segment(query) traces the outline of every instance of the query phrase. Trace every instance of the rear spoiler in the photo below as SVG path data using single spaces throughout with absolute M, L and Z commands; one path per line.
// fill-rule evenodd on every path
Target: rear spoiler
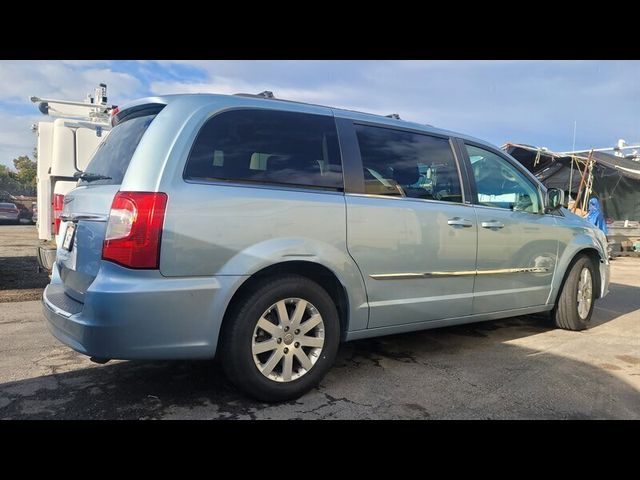
M 112 111 L 111 122 L 112 127 L 131 119 L 143 116 L 158 114 L 167 104 L 153 103 L 148 103 L 134 106 L 120 110 L 117 108 Z

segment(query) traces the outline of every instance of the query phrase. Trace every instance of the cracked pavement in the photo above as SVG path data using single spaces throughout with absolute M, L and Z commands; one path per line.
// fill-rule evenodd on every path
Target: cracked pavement
M 342 344 L 335 366 L 317 388 L 298 400 L 279 404 L 263 404 L 244 397 L 228 383 L 215 361 L 181 361 L 163 362 L 113 361 L 101 366 L 57 342 L 46 329 L 39 301 L 0 302 L 0 419 L 461 419 L 640 419 L 640 258 L 621 258 L 612 262 L 611 294 L 596 303 L 592 328 L 581 333 L 556 330 L 543 316 L 531 316 L 404 334 Z

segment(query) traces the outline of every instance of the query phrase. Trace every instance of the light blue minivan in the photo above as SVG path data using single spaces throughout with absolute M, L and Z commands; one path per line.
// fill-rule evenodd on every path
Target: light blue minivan
M 265 402 L 295 398 L 316 385 L 330 368 L 343 341 L 548 311 L 558 327 L 580 331 L 588 326 L 595 300 L 608 292 L 609 270 L 605 234 L 564 208 L 564 192 L 545 188 L 513 158 L 489 144 L 475 138 L 400 119 L 280 100 L 265 93 L 257 95 L 188 94 L 145 98 L 122 108 L 113 118 L 113 129 L 80 177 L 77 187 L 64 198 L 56 264 L 42 300 L 49 329 L 61 342 L 101 363 L 113 359 L 190 359 L 219 357 L 229 379 L 245 392 Z

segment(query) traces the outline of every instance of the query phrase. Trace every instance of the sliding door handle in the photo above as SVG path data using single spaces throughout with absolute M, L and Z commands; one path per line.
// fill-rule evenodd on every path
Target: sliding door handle
M 447 223 L 451 226 L 469 227 L 473 227 L 473 223 L 469 220 L 463 218 L 457 217 L 453 217 L 455 218 L 448 219 Z
M 481 226 L 482 228 L 493 229 L 499 229 L 504 228 L 505 225 L 501 222 L 500 221 L 492 220 L 493 221 L 489 221 L 481 222 Z

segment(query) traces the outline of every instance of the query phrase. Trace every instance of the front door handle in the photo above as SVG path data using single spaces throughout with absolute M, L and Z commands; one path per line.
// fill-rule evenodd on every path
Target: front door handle
M 448 219 L 447 223 L 451 226 L 472 227 L 473 223 L 469 220 L 463 218 L 457 217 L 453 217 L 455 218 Z
M 481 222 L 481 226 L 482 228 L 493 229 L 499 229 L 504 228 L 504 224 L 502 222 L 494 220 L 490 220 L 492 221 Z

